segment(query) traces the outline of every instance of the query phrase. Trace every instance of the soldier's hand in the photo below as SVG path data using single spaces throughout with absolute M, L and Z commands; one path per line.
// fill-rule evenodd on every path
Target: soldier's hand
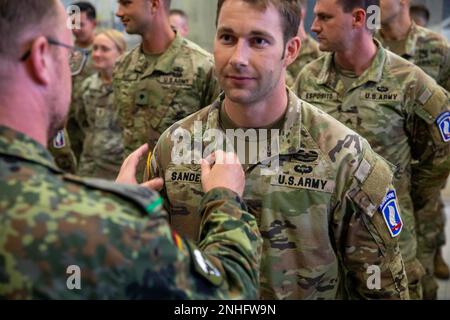
M 148 154 L 148 145 L 144 144 L 139 148 L 129 155 L 125 160 L 122 165 L 119 173 L 116 179 L 116 183 L 129 184 L 137 185 L 136 175 L 136 171 L 140 160 Z M 158 191 L 162 189 L 164 182 L 162 178 L 156 178 L 149 181 L 142 183 L 141 186 L 150 189 Z
M 223 187 L 231 190 L 242 196 L 245 186 L 245 175 L 240 162 L 236 154 L 232 153 L 226 153 L 220 150 L 217 151 L 201 161 L 201 177 L 203 189 L 206 192 L 218 187 Z

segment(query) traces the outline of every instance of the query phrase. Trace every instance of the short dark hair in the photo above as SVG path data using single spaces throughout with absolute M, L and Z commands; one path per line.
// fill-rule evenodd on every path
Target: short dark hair
M 379 7 L 380 5 L 380 1 L 378 0 L 337 0 L 337 3 L 340 4 L 343 9 L 344 12 L 348 13 L 357 8 L 361 8 L 365 10 L 367 13 L 367 9 L 371 6 L 374 5 Z
M 57 4 L 60 0 L 13 0 L 0 0 L 0 30 L 2 30 L 2 34 L 0 37 L 0 56 L 13 57 L 20 54 L 20 41 L 24 33 L 30 30 L 43 31 L 48 34 L 48 30 L 53 30 L 57 22 Z
M 96 21 L 96 17 L 97 17 L 95 8 L 91 3 L 83 1 L 79 1 L 81 2 L 76 2 L 71 5 L 76 6 L 78 6 L 80 10 L 80 12 L 85 12 L 88 19 L 92 21 Z
M 283 33 L 284 41 L 285 45 L 289 40 L 297 35 L 300 22 L 301 18 L 299 13 L 301 10 L 300 0 L 243 0 L 251 5 L 255 6 L 261 9 L 265 9 L 271 4 L 277 9 L 280 15 Z M 216 27 L 217 25 L 221 9 L 223 5 L 226 0 L 218 0 L 218 3 L 216 17 Z
M 417 5 L 411 5 L 410 10 L 410 14 L 415 14 L 419 16 L 422 16 L 428 22 L 430 17 L 430 13 L 428 9 L 425 5 L 421 5 L 419 4 Z
M 188 17 L 185 11 L 184 11 L 180 9 L 171 9 L 169 13 L 169 15 L 178 15 L 186 19 L 188 18 Z

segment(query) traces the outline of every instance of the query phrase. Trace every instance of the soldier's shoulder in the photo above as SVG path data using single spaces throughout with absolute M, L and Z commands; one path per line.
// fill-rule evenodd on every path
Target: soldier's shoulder
M 184 38 L 183 37 L 181 44 L 182 48 L 187 51 L 197 56 L 198 57 L 208 59 L 212 59 L 212 54 L 207 51 L 194 42 L 188 39 Z
M 312 139 L 321 151 L 329 157 L 332 162 L 337 164 L 343 160 L 348 161 L 361 160 L 364 152 L 369 146 L 366 140 L 357 133 L 317 107 L 305 101 L 300 99 L 301 103 L 301 116 L 302 128 L 307 131 L 307 135 Z
M 115 66 L 115 73 L 119 72 L 123 72 L 127 70 L 131 62 L 135 60 L 141 54 L 140 50 L 141 46 L 140 44 L 138 45 L 132 49 L 126 52 L 116 61 Z
M 165 214 L 160 210 L 162 207 L 162 199 L 158 193 L 139 186 L 115 183 L 107 180 L 90 178 L 84 178 L 68 174 L 62 176 L 63 181 L 70 186 L 79 188 L 86 194 L 86 198 L 93 199 L 100 202 L 106 203 L 110 202 L 115 203 L 115 209 L 121 212 L 125 210 L 138 216 L 160 216 Z M 110 207 L 112 211 L 114 209 Z
M 418 44 L 422 44 L 424 46 L 429 46 L 434 48 L 438 48 L 445 49 L 446 51 L 450 50 L 450 45 L 446 38 L 445 38 L 440 34 L 431 30 L 430 29 L 415 25 L 416 31 L 417 36 L 418 34 Z
M 194 131 L 194 126 L 196 122 L 200 122 L 203 128 L 205 126 L 208 119 L 209 114 L 214 106 L 210 105 L 205 107 L 194 113 L 178 121 L 173 124 L 167 129 L 166 129 L 162 135 L 162 139 L 170 139 L 170 135 L 179 129 L 183 129 L 191 133 Z
M 336 190 L 344 195 L 349 185 L 358 186 L 353 191 L 352 197 L 357 204 L 364 210 L 371 215 L 375 212 L 383 200 L 389 186 L 392 182 L 393 172 L 393 166 L 383 158 L 373 151 L 366 139 L 340 122 L 318 108 L 306 102 L 302 101 L 302 126 L 306 132 L 302 135 L 305 137 L 310 137 L 318 148 L 328 159 L 332 166 L 336 176 L 341 177 L 336 182 Z M 349 181 L 354 181 L 350 185 Z M 367 198 L 358 198 L 362 196 Z
M 3 174 L 0 175 L 0 185 L 2 185 L 2 193 L 5 200 L 14 204 L 10 210 L 27 208 L 24 212 L 31 209 L 30 215 L 40 211 L 42 215 L 57 217 L 75 214 L 80 216 L 110 220 L 115 214 L 138 217 L 165 214 L 161 209 L 162 200 L 157 193 L 137 186 L 115 184 L 109 181 L 98 179 L 87 179 L 68 174 L 64 174 L 52 166 L 33 161 L 15 158 L 0 157 L 0 167 Z
M 312 79 L 317 78 L 323 68 L 324 64 L 326 63 L 326 59 L 328 54 L 322 54 L 317 58 L 305 65 L 299 74 L 298 78 L 308 78 Z
M 412 85 L 412 88 L 418 91 L 423 90 L 424 86 L 431 89 L 438 86 L 434 79 L 419 67 L 411 62 L 407 60 L 388 50 L 386 50 L 387 57 L 386 64 L 384 70 L 388 75 L 394 81 L 398 84 Z

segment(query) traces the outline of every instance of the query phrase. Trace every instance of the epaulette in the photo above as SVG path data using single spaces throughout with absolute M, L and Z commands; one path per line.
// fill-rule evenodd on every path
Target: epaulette
M 157 192 L 154 192 L 142 187 L 131 185 L 120 184 L 101 179 L 89 178 L 83 178 L 69 174 L 64 174 L 63 176 L 64 180 L 85 186 L 96 190 L 107 191 L 132 202 L 145 211 L 149 215 L 155 216 L 156 215 L 162 213 L 162 199 Z

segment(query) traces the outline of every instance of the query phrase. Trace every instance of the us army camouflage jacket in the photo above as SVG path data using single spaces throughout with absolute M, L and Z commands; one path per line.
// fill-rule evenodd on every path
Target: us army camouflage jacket
M 56 168 L 48 151 L 31 139 L 7 128 L 0 127 L 0 298 L 15 299 L 236 299 L 255 299 L 257 295 L 259 256 L 261 241 L 254 217 L 246 211 L 245 205 L 236 194 L 226 189 L 219 188 L 210 191 L 197 203 L 198 213 L 202 217 L 200 238 L 197 247 L 172 232 L 167 222 L 167 215 L 161 206 L 161 198 L 155 193 L 143 188 L 115 184 L 99 179 L 84 179 L 64 174 Z M 79 286 L 73 278 L 79 276 Z
M 397 239 L 391 236 L 379 207 L 391 187 L 392 173 L 390 166 L 380 157 L 374 153 L 364 139 L 328 115 L 309 104 L 298 99 L 293 93 L 289 91 L 289 103 L 284 124 L 279 137 L 279 148 L 269 153 L 254 164 L 244 164 L 246 179 L 244 199 L 250 211 L 256 218 L 264 241 L 261 266 L 261 299 L 353 299 L 372 298 L 395 299 L 408 298 L 407 282 Z M 218 120 L 223 96 L 214 104 L 175 124 L 162 135 L 153 153 L 151 170 L 153 176 L 164 177 L 165 185 L 163 192 L 172 225 L 177 231 L 194 239 L 198 239 L 201 219 L 195 208 L 202 195 L 200 180 L 200 165 L 193 164 L 174 163 L 171 151 L 176 149 L 172 139 L 174 134 L 182 129 L 192 133 L 200 127 L 204 133 L 203 145 L 205 152 L 211 145 L 206 131 L 222 131 Z M 367 284 L 369 275 L 367 269 L 370 265 L 379 270 L 381 288 L 373 291 Z M 271 175 L 263 175 L 263 170 L 267 169 L 267 160 L 279 158 L 279 171 Z
M 83 93 L 80 102 L 78 118 L 85 120 L 80 124 L 85 134 L 83 149 L 78 170 L 78 175 L 88 177 L 92 177 L 113 180 L 116 178 L 123 160 L 123 145 L 121 131 L 116 111 L 113 106 L 113 94 L 112 85 L 103 83 L 98 73 L 89 77 L 83 82 L 82 91 Z
M 287 70 L 286 79 L 286 83 L 289 87 L 293 85 L 298 75 L 305 65 L 306 65 L 317 58 L 321 55 L 317 41 L 308 34 L 306 39 L 302 40 L 301 45 L 301 49 L 299 54 L 297 58 L 293 63 L 288 66 Z
M 428 29 L 417 25 L 413 22 L 405 43 L 405 53 L 402 57 L 418 66 L 434 79 L 443 87 L 448 91 L 450 91 L 450 45 L 448 41 L 439 34 Z M 377 32 L 376 37 L 384 45 L 384 40 L 380 32 Z
M 444 185 L 450 169 L 450 134 L 448 130 L 450 122 L 449 99 L 445 91 L 432 79 L 416 66 L 389 51 L 384 49 L 377 42 L 378 52 L 371 65 L 353 84 L 347 93 L 333 66 L 333 54 L 328 53 L 305 67 L 296 81 L 295 92 L 303 99 L 317 106 L 366 138 L 376 152 L 396 166 L 394 182 L 398 197 L 405 226 L 400 237 L 400 245 L 405 262 L 414 261 L 417 249 L 415 230 L 415 224 L 434 225 L 434 221 L 424 221 L 426 216 L 425 212 L 438 201 L 441 187 Z M 417 161 L 417 169 L 411 174 L 411 161 Z
M 154 147 L 161 133 L 174 123 L 210 104 L 220 91 L 213 70 L 213 59 L 210 54 L 193 43 L 177 35 L 171 45 L 157 60 L 155 64 L 150 63 L 139 45 L 118 62 L 115 70 L 113 83 L 115 98 L 115 106 L 118 110 L 123 132 L 126 156 L 127 155 L 146 142 L 150 144 L 150 150 Z

